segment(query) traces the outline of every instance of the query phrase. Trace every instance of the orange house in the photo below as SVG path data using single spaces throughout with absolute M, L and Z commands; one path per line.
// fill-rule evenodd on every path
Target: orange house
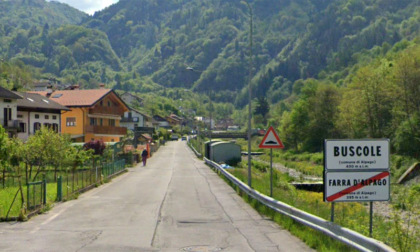
M 58 90 L 51 93 L 43 92 L 35 92 L 47 97 L 52 100 L 64 106 L 68 107 L 71 111 L 61 113 L 61 128 L 63 134 L 70 134 L 74 142 L 88 142 L 92 140 L 101 140 L 105 142 L 119 142 L 127 133 L 127 128 L 120 126 L 120 121 L 125 112 L 129 110 L 127 106 L 112 89 L 100 89 L 84 90 L 77 89 L 73 90 Z

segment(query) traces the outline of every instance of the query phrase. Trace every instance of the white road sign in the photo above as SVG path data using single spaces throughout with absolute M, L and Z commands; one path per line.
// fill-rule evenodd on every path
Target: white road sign
M 354 201 L 388 201 L 390 193 L 390 175 L 389 171 L 365 172 L 360 171 L 360 172 L 325 172 L 324 183 L 325 189 L 324 196 L 326 202 L 341 202 L 345 201 L 349 202 Z
M 379 169 L 389 169 L 389 153 L 390 151 L 388 139 L 375 139 L 371 140 L 325 140 L 325 170 L 349 170 L 358 169 L 362 170 Z

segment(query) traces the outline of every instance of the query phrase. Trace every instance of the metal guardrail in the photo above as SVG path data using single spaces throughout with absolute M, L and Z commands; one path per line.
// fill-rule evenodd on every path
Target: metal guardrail
M 361 251 L 373 251 L 378 252 L 387 251 L 396 251 L 380 241 L 365 236 L 354 231 L 340 226 L 334 223 L 308 213 L 260 193 L 247 185 L 226 171 L 218 164 L 206 158 L 204 158 L 206 164 L 208 164 L 219 171 L 221 173 L 230 181 L 237 186 L 244 192 L 251 197 L 257 200 L 261 203 L 277 212 L 287 216 L 298 222 L 323 233 L 341 242 Z
M 189 140 L 188 143 L 189 146 L 193 151 L 198 158 L 202 158 L 203 155 L 197 151 L 191 143 Z

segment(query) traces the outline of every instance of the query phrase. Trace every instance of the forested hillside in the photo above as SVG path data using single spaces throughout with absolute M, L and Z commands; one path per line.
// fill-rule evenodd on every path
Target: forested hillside
M 248 7 L 240 1 L 210 0 L 122 0 L 91 17 L 63 4 L 41 0 L 24 0 L 10 1 L 0 0 L 0 54 L 2 58 L 20 60 L 26 64 L 35 66 L 41 73 L 56 77 L 66 82 L 81 82 L 82 86 L 95 87 L 99 81 L 121 89 L 137 91 L 149 89 L 153 82 L 166 87 L 182 87 L 199 91 L 220 90 L 217 100 L 233 102 L 240 107 L 246 104 L 246 89 L 249 67 L 249 27 L 250 15 Z M 311 78 L 328 78 L 333 81 L 341 81 L 348 73 L 348 68 L 363 59 L 359 57 L 376 46 L 381 46 L 385 51 L 404 38 L 410 40 L 419 34 L 420 0 L 339 0 L 335 1 L 319 0 L 249 0 L 253 13 L 253 92 L 256 97 L 267 96 L 271 104 L 290 97 L 295 80 Z M 195 71 L 186 71 L 187 66 Z
M 10 88 L 22 88 L 29 85 L 36 79 L 47 78 L 67 83 L 79 83 L 84 88 L 95 88 L 101 82 L 116 89 L 137 92 L 146 100 L 144 110 L 150 114 L 174 113 L 189 117 L 214 111 L 214 118 L 222 120 L 230 117 L 238 125 L 245 126 L 249 65 L 250 9 L 240 1 L 210 0 L 123 0 L 90 17 L 66 5 L 42 0 L 28 0 L 10 1 L 0 0 L 0 85 Z M 420 0 L 253 0 L 249 0 L 253 12 L 252 89 L 254 104 L 253 127 L 266 127 L 270 125 L 277 127 L 287 148 L 299 151 L 321 151 L 324 138 L 390 138 L 395 153 L 413 156 L 420 156 L 420 106 L 419 102 L 420 64 Z M 211 95 L 214 105 L 210 103 L 207 95 Z

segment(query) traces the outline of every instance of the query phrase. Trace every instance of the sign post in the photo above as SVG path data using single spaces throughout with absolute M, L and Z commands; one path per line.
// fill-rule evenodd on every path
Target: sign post
M 273 175 L 272 162 L 272 152 L 273 148 L 279 148 L 283 149 L 285 147 L 284 146 L 274 128 L 271 126 L 268 130 L 263 138 L 262 142 L 260 143 L 259 148 L 263 148 L 270 149 L 270 197 L 274 196 L 273 195 Z
M 363 140 L 325 140 L 324 159 L 324 201 L 330 202 L 334 205 L 335 202 L 370 202 L 370 236 L 372 236 L 372 225 L 373 201 L 389 201 L 390 195 L 390 182 L 389 139 L 367 139 Z M 332 206 L 331 220 L 334 221 L 334 206 Z

